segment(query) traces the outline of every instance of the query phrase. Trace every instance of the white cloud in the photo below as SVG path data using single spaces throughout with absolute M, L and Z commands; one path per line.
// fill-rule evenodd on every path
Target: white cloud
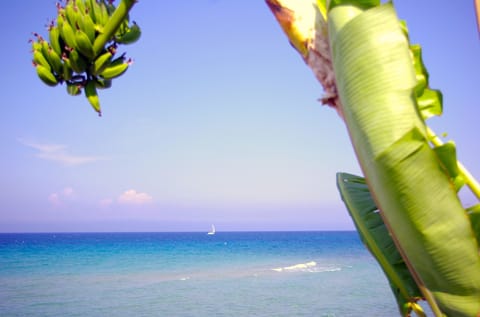
M 64 189 L 58 192 L 51 193 L 47 198 L 50 203 L 55 206 L 59 206 L 63 205 L 66 201 L 73 199 L 74 195 L 74 190 L 70 187 L 65 187 Z
M 85 164 L 94 162 L 106 159 L 101 157 L 95 156 L 87 156 L 73 155 L 67 151 L 67 146 L 58 144 L 48 144 L 36 143 L 27 141 L 20 139 L 19 141 L 23 144 L 38 151 L 35 156 L 42 159 L 58 162 L 64 165 L 71 166 Z
M 149 195 L 145 193 L 140 193 L 133 189 L 131 189 L 126 191 L 118 197 L 118 202 L 124 204 L 142 204 L 149 203 L 153 201 L 153 198 Z

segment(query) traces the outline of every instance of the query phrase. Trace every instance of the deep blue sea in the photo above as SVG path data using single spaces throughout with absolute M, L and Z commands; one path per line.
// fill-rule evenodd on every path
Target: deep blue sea
M 399 316 L 397 306 L 382 271 L 360 241 L 356 232 L 217 232 L 214 236 L 203 233 L 98 233 L 0 234 L 0 316 L 241 316 Z

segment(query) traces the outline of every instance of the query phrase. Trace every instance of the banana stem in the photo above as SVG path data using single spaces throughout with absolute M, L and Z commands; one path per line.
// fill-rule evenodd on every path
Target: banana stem
M 466 184 L 475 196 L 480 200 L 480 185 L 476 179 L 473 176 L 465 167 L 461 162 L 457 161 L 458 167 L 460 171 L 460 172 L 463 176 Z M 427 128 L 427 134 L 429 138 L 433 145 L 438 146 L 444 145 L 441 139 L 428 127 Z
M 95 57 L 98 55 L 106 44 L 106 43 L 110 41 L 119 27 L 127 16 L 128 13 L 133 6 L 138 0 L 121 0 L 119 4 L 109 19 L 104 28 L 104 32 L 100 34 L 95 40 L 93 44 L 93 48 Z

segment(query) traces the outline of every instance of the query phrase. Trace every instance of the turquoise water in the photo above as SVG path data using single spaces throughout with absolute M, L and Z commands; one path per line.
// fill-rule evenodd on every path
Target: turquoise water
M 0 234 L 0 316 L 330 316 L 398 316 L 397 308 L 387 282 L 377 264 L 361 243 L 356 232 L 220 232 L 214 235 L 202 233 L 116 233 Z

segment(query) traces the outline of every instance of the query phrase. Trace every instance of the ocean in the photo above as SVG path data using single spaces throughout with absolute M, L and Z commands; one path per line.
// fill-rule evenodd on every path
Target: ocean
M 356 232 L 218 232 L 214 235 L 198 233 L 64 233 L 0 234 L 0 316 L 241 316 L 399 316 L 396 303 L 381 269 L 363 245 Z

